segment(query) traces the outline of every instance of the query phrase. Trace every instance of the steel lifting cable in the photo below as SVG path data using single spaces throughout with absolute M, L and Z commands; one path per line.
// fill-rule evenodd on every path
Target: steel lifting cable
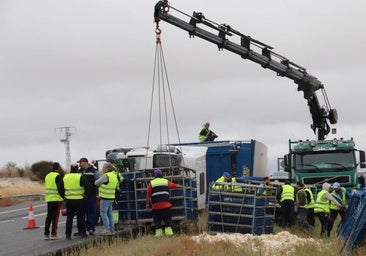
M 167 145 L 170 145 L 170 137 L 168 121 L 167 92 L 171 105 L 171 109 L 173 117 L 179 143 L 181 143 L 177 122 L 170 85 L 163 50 L 161 46 L 161 41 L 160 37 L 161 33 L 161 29 L 159 27 L 159 23 L 157 22 L 155 31 L 156 37 L 156 44 L 154 65 L 154 69 L 152 86 L 150 106 L 150 112 L 148 130 L 146 150 L 146 157 L 148 152 L 150 141 L 151 128 L 152 122 L 154 102 L 154 96 L 156 89 L 158 96 L 158 102 L 159 134 L 159 139 L 160 145 L 163 145 L 163 118 L 165 123 Z M 145 170 L 147 166 L 147 158 L 145 158 Z M 173 166 L 169 157 L 169 167 Z M 169 147 L 168 152 L 170 153 Z

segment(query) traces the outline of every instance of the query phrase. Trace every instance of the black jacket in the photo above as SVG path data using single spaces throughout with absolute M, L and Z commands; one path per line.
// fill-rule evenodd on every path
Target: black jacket
M 88 196 L 96 196 L 98 191 L 97 186 L 94 185 L 94 183 L 98 176 L 98 171 L 91 165 L 90 164 L 87 170 L 82 170 L 83 176 L 84 177 L 87 184 L 86 183 L 85 190 L 85 195 Z

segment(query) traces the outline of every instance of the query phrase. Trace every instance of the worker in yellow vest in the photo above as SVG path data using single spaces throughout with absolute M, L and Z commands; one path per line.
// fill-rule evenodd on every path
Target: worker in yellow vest
M 285 228 L 286 227 L 292 227 L 294 223 L 294 208 L 295 192 L 295 188 L 291 185 L 290 181 L 286 181 L 283 185 L 279 187 L 279 192 L 278 190 L 277 198 L 281 206 L 281 226 Z
M 267 194 L 267 192 L 266 187 L 270 185 L 270 178 L 268 176 L 264 176 L 266 177 L 263 177 L 263 181 L 259 186 L 257 193 L 257 195 L 261 195 L 266 196 Z
M 341 217 L 341 221 L 343 221 L 344 217 L 345 217 L 348 206 L 348 204 L 347 200 L 351 199 L 352 195 L 350 192 L 349 192 L 337 182 L 334 182 L 332 185 L 333 192 L 332 190 L 331 194 L 342 206 L 340 209 L 332 200 L 330 203 L 330 218 L 332 222 L 333 225 L 338 215 L 338 213 Z M 333 227 L 329 228 L 332 229 L 332 228 Z
M 210 130 L 210 123 L 208 122 L 206 122 L 203 126 L 201 130 L 200 131 L 199 136 L 199 140 L 200 142 L 213 141 L 218 137 L 214 132 Z
M 45 227 L 44 234 L 45 240 L 50 240 L 48 239 L 54 240 L 59 238 L 57 233 L 58 229 L 58 223 L 59 215 L 63 199 L 64 194 L 62 182 L 62 176 L 60 175 L 61 169 L 59 162 L 54 162 L 52 167 L 52 171 L 46 175 L 45 180 L 45 200 L 47 203 L 47 215 L 45 221 Z M 50 227 L 52 223 L 51 236 L 50 235 Z
M 216 180 L 214 184 L 212 185 L 212 189 L 217 190 L 219 190 L 231 192 L 242 192 L 242 187 L 238 185 L 234 185 L 238 183 L 236 178 L 235 177 L 231 177 L 231 174 L 228 172 L 224 172 L 222 176 Z M 219 184 L 224 182 L 225 183 L 232 183 L 230 184 Z
M 314 210 L 315 215 L 318 217 L 321 224 L 321 231 L 320 235 L 322 238 L 325 234 L 328 238 L 330 236 L 330 232 L 333 224 L 332 221 L 329 216 L 330 210 L 329 205 L 330 207 L 330 202 L 333 202 L 339 208 L 343 207 L 342 206 L 329 192 L 331 188 L 331 186 L 329 183 L 325 182 L 322 186 L 322 190 L 317 194 L 317 197 L 315 205 Z
M 308 218 L 308 207 L 311 203 L 311 195 L 307 189 L 305 187 L 303 183 L 299 182 L 297 182 L 295 186 L 297 190 L 296 195 L 296 199 L 297 217 L 300 228 L 304 230 L 305 231 L 310 231 L 311 227 L 307 220 Z
M 169 236 L 173 236 L 172 223 L 172 214 L 171 210 L 172 204 L 170 200 L 170 196 L 169 189 L 175 189 L 182 188 L 182 186 L 178 184 L 172 182 L 164 178 L 162 170 L 156 169 L 154 173 L 155 178 L 149 182 L 147 189 L 146 196 L 146 210 L 150 210 L 152 208 L 153 217 L 153 221 L 155 226 L 155 237 L 160 237 L 163 235 L 162 224 L 162 220 L 165 226 L 164 231 L 165 235 Z
M 101 200 L 100 205 L 100 214 L 102 218 L 104 229 L 101 233 L 101 235 L 114 235 L 115 233 L 113 213 L 113 205 L 115 198 L 116 190 L 119 185 L 119 181 L 114 166 L 110 163 L 106 163 L 103 167 L 103 174 L 100 178 L 95 181 L 95 185 L 99 187 L 99 196 Z
M 89 184 L 84 176 L 79 172 L 79 168 L 77 164 L 72 164 L 71 166 L 70 173 L 66 174 L 63 179 L 63 183 L 65 192 L 66 206 L 67 210 L 66 229 L 65 233 L 67 240 L 71 240 L 71 236 L 73 223 L 73 219 L 76 213 L 77 218 L 77 222 L 78 232 L 82 238 L 86 238 L 85 212 L 84 203 L 85 190 L 89 188 Z

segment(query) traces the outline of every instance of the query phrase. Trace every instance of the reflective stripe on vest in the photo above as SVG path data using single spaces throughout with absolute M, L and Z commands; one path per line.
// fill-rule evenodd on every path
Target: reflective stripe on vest
M 233 185 L 232 187 L 232 191 L 235 192 L 242 192 L 242 187 L 241 186 L 237 186 Z M 231 179 L 233 180 L 231 181 L 233 184 L 237 183 L 237 181 L 235 177 Z
M 341 192 L 342 196 L 341 196 L 335 191 L 334 190 L 331 194 L 339 203 L 343 205 L 347 205 L 346 196 L 346 190 L 345 188 L 341 188 Z M 341 209 L 332 201 L 330 201 L 330 209 L 337 210 Z
M 212 186 L 213 189 L 216 190 L 221 190 L 223 187 L 223 185 L 219 184 L 216 183 L 219 182 L 225 182 L 225 180 L 224 176 L 220 176 L 222 177 L 218 178 Z
M 156 178 L 151 181 L 152 189 L 152 194 L 151 199 L 153 204 L 159 202 L 170 202 L 169 191 L 168 184 L 168 180 L 163 178 Z
M 115 172 L 111 171 L 104 174 L 108 177 L 108 183 L 106 184 L 102 184 L 99 188 L 99 195 L 101 198 L 108 199 L 115 199 L 115 191 L 118 185 L 118 181 L 117 176 Z
M 81 174 L 79 173 L 69 173 L 65 175 L 63 179 L 64 183 L 65 193 L 65 198 L 68 199 L 83 199 L 84 195 L 84 187 L 81 187 L 80 184 Z
M 327 199 L 322 200 L 323 195 L 327 193 L 327 191 L 323 190 L 322 190 L 318 193 L 316 203 L 315 202 L 314 212 L 316 213 L 320 212 L 329 213 L 329 200 Z
M 286 184 L 284 185 L 282 185 L 282 192 L 280 201 L 282 202 L 282 201 L 286 200 L 290 200 L 294 201 L 295 198 L 294 193 L 294 187 L 290 185 Z
M 220 178 L 216 180 L 212 187 L 215 190 L 220 190 L 224 189 L 225 191 L 229 191 L 229 190 L 233 192 L 242 192 L 242 187 L 240 186 L 235 186 L 234 184 L 238 182 L 234 176 L 231 181 L 232 185 L 226 185 L 218 184 L 216 183 L 225 182 L 225 180 L 224 176 L 221 176 Z
M 48 202 L 59 201 L 63 201 L 62 197 L 59 195 L 56 182 L 56 177 L 60 174 L 56 172 L 49 172 L 45 178 L 45 201 Z

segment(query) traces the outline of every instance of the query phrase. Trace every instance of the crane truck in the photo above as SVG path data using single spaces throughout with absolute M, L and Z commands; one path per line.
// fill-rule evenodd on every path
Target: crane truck
M 297 90 L 302 92 L 309 108 L 312 120 L 311 128 L 315 135 L 316 139 L 306 140 L 289 141 L 289 152 L 284 157 L 284 170 L 289 173 L 289 178 L 294 182 L 300 181 L 306 184 L 319 184 L 325 182 L 338 182 L 345 187 L 352 188 L 357 186 L 357 168 L 365 168 L 365 151 L 357 150 L 353 139 L 325 139 L 331 130 L 329 123 L 336 124 L 338 120 L 338 115 L 336 109 L 331 107 L 323 84 L 314 76 L 308 73 L 306 69 L 283 56 L 273 51 L 273 47 L 240 32 L 227 24 L 219 24 L 205 18 L 202 12 L 194 12 L 191 16 L 172 7 L 167 0 L 157 1 L 154 10 L 154 17 L 156 24 L 156 29 L 160 31 L 159 24 L 161 20 L 188 32 L 190 38 L 196 36 L 218 46 L 219 51 L 225 49 L 243 58 L 254 62 L 266 69 L 273 70 L 278 76 L 290 78 L 297 86 Z M 172 14 L 172 10 L 179 14 L 184 14 L 184 17 L 189 17 L 189 22 Z M 320 89 L 324 99 L 324 106 L 320 104 L 317 93 Z M 241 40 L 237 43 L 228 38 L 239 38 Z

